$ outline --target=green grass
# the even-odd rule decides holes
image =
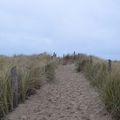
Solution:
[[[41,81],[52,81],[55,77],[55,60],[53,61],[49,55],[45,54],[41,55],[25,56],[23,56],[7,57],[0,57],[0,119],[6,115],[9,112],[13,110],[13,103],[14,105],[13,97],[11,79],[11,70],[14,66],[16,67],[17,75],[18,83],[19,81],[18,88],[18,102],[20,103],[25,101],[30,95],[35,94],[35,90],[38,89],[40,89],[41,85]]]
[[[112,65],[112,72],[109,72],[108,69],[108,65],[107,61],[99,59],[93,58],[93,63],[90,63],[89,58],[91,57],[87,56],[89,57],[82,57],[81,60],[80,58],[76,64],[76,68],[77,72],[83,72],[86,77],[90,82],[92,85],[98,88],[101,94],[101,98],[105,104],[106,108],[112,115],[117,120],[119,120],[120,118],[120,63],[113,62]]]
[[[120,116],[120,71],[116,71],[112,73],[111,74],[108,78],[103,86],[102,93],[103,100],[105,104],[107,109],[113,116],[114,117],[118,120],[119,120]]]
[[[48,82],[50,82],[54,80],[55,80],[55,67],[54,63],[49,63],[45,65],[45,71],[46,77]]]

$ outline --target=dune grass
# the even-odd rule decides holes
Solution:
[[[88,56],[82,56],[82,58],[78,60],[78,62],[76,64],[76,68],[77,72],[83,72],[87,79],[91,81],[90,82],[93,86],[97,87],[101,94],[101,98],[105,104],[106,108],[112,115],[116,120],[119,120],[120,118],[120,63],[118,62],[112,62],[112,70],[110,73],[108,70],[108,62],[104,60],[93,57],[93,61],[91,64],[90,60],[90,57]]]
[[[11,70],[14,66],[16,68],[17,74],[17,78],[19,83],[18,86],[18,102],[20,103],[25,101],[30,95],[35,94],[37,88],[38,90],[41,86],[41,82],[43,81],[47,81],[49,78],[49,81],[52,81],[55,77],[55,65],[53,62],[53,61],[49,55],[45,54],[42,55],[24,56],[23,56],[5,57],[4,56],[0,57],[0,119],[2,119],[8,112],[12,111],[14,107],[13,106],[14,103],[13,98],[11,79]]]

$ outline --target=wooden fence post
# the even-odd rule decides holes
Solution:
[[[108,72],[111,72],[112,70],[112,62],[109,58],[108,63]]]
[[[53,56],[54,59],[55,57],[56,59],[57,55],[54,51]]]
[[[12,68],[10,72],[11,72],[11,79],[12,93],[12,99],[13,97],[12,106],[12,110],[18,106],[18,95],[19,97],[18,92],[18,86],[19,82],[18,84],[18,78],[17,73],[16,66]]]
[[[74,50],[73,57],[74,55],[74,61],[76,57],[76,54]]]
[[[91,55],[90,57],[90,64],[94,63],[93,62],[93,59]]]

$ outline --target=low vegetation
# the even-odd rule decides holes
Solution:
[[[45,72],[46,78],[48,82],[53,82],[54,79],[55,81],[55,65],[52,61],[52,63],[49,63],[45,65]]]
[[[82,55],[79,59],[77,63],[76,64],[76,68],[77,72],[83,72],[88,80],[90,80],[90,82],[93,86],[97,87],[101,94],[101,97],[103,101],[105,104],[106,108],[112,115],[112,116],[118,120],[120,119],[120,63],[118,62],[112,62],[112,67],[110,72],[109,70],[108,61],[103,60],[98,58],[92,57],[92,62],[90,56]]]
[[[8,57],[2,56],[0,58],[0,119],[1,119],[9,112],[16,108],[18,104],[25,101],[31,95],[36,93],[36,89],[39,89],[44,81],[53,81],[55,77],[55,62],[50,58],[52,57],[46,54],[40,54],[42,55],[25,56],[21,55],[21,56]],[[16,83],[12,83],[13,81],[11,80],[17,80],[17,85]],[[17,86],[17,90],[16,88],[14,88],[13,84]],[[17,91],[17,98],[15,98],[16,96],[16,92],[13,91]]]

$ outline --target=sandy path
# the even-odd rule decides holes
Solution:
[[[75,65],[68,65],[66,66],[59,66],[56,72],[56,83],[47,84],[42,87],[37,93],[37,94],[33,96],[28,100],[27,100],[25,104],[21,104],[16,110],[7,116],[6,120],[111,120],[110,116],[108,114],[105,110],[103,104],[102,104],[98,95],[96,91],[90,86],[88,81],[86,80],[82,74],[75,73],[74,66]]]

